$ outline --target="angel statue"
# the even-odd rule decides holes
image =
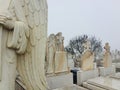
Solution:
[[[0,90],[15,90],[15,86],[16,72],[16,70],[21,78],[22,83],[26,86],[26,90],[45,90],[47,89],[47,85],[45,75],[44,65],[45,57],[45,52],[47,37],[47,13],[48,9],[47,4],[47,0],[0,0]]]

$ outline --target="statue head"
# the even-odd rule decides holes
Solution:
[[[58,32],[57,35],[58,36],[62,36],[62,32]]]
[[[55,40],[55,35],[54,34],[50,34],[49,39],[49,41],[51,41]]]

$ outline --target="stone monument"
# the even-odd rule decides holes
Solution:
[[[81,60],[81,67],[80,71],[77,72],[77,85],[82,85],[83,83],[84,82],[85,82],[89,79],[98,77],[99,73],[97,68],[93,68],[95,67],[94,64],[94,53],[90,50],[91,48],[91,44],[89,40],[87,38],[86,41],[83,46],[84,46],[84,52],[82,53]]]
[[[52,34],[49,36],[47,44],[47,48],[46,61],[46,73],[48,85],[51,88],[49,89],[53,89],[63,87],[66,85],[70,85],[73,84],[73,80],[72,75],[69,71],[68,66],[67,54],[64,50],[64,37],[63,37],[61,32],[57,33],[56,35]]]
[[[111,56],[109,43],[106,43],[104,47],[105,51],[103,61],[103,66],[106,67],[111,67],[112,65],[112,61]]]
[[[47,1],[45,0],[0,0],[0,90],[15,90],[15,80],[17,76],[16,73],[17,71],[19,76],[23,84],[25,85],[26,89],[27,90],[46,90],[47,88],[46,80],[45,75],[44,67],[46,42],[47,38]]]
[[[56,47],[55,36],[56,35],[52,34],[48,37],[47,47],[47,51],[46,55],[47,53],[46,58],[46,63],[47,61],[46,66],[46,73],[49,74],[53,74],[54,72],[55,65],[53,64],[55,64],[54,60],[55,62],[55,57]]]
[[[92,70],[93,70],[94,66],[94,62],[93,64],[94,60],[94,53],[90,50],[91,46],[91,44],[89,40],[86,40],[86,41],[83,46],[84,46],[84,52],[82,53],[81,60],[81,68],[83,71]]]
[[[104,55],[103,58],[103,67],[99,67],[99,70],[100,76],[106,76],[111,75],[116,73],[115,68],[114,64],[113,66],[112,63],[112,56],[111,56],[109,43],[105,43],[104,49],[105,49]]]
[[[52,34],[49,36],[47,44],[47,51],[46,55],[47,53],[46,58],[46,70],[47,68],[46,73],[49,74],[55,74],[63,72],[68,72],[68,67],[67,54],[64,50],[64,44],[63,46],[64,42],[64,37],[63,37],[61,32],[57,33],[56,35]]]
[[[64,37],[63,37],[61,32],[60,32],[56,34],[56,50],[59,51],[64,51]]]

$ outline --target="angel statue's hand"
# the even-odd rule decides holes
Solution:
[[[0,24],[4,26],[3,27],[7,28],[9,30],[13,30],[14,26],[14,22],[15,23],[10,16],[7,16],[0,14]]]

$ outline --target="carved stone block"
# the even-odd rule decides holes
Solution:
[[[67,53],[62,51],[58,51],[57,53],[56,51],[55,58],[55,73],[59,73],[68,71],[68,66],[67,57]]]

